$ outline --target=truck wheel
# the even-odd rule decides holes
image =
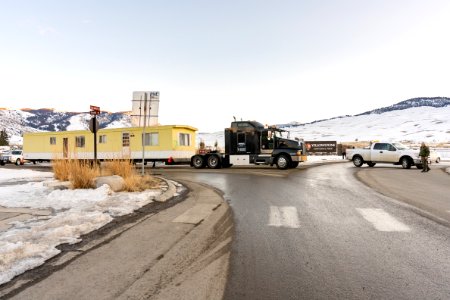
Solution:
[[[416,165],[417,169],[423,169],[423,165],[422,164],[418,164]]]
[[[352,159],[354,165],[357,167],[361,167],[362,166],[364,162],[362,158],[363,157],[357,156],[353,157],[353,161]]]
[[[216,169],[220,167],[220,158],[216,155],[210,155],[207,160],[207,164],[209,168],[214,169]]]
[[[203,156],[197,155],[195,155],[192,159],[192,165],[194,168],[199,169],[204,168],[205,164],[204,165],[204,160]]]
[[[1,167],[2,166],[6,165],[5,164],[5,163],[2,159],[0,162]]]
[[[295,161],[291,161],[290,165],[288,166],[291,168],[297,168],[299,164],[299,162]]]
[[[411,163],[409,158],[407,157],[403,157],[401,160],[401,164],[404,169],[410,169],[411,167]]]
[[[434,162],[439,163],[440,163],[440,158],[439,157],[435,159],[437,160]]]
[[[21,160],[18,158],[15,163],[17,166],[21,165]]]
[[[290,164],[290,160],[286,155],[282,154],[278,156],[276,164],[278,169],[280,169],[284,170],[288,168]]]
[[[370,162],[368,163],[367,163],[369,167],[373,167],[377,164],[376,163]]]

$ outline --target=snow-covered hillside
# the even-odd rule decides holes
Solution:
[[[414,142],[425,141],[431,143],[450,143],[450,98],[441,97],[427,98],[422,97],[406,100],[387,107],[380,108],[353,116],[345,116],[303,124],[296,122],[277,126],[289,130],[292,138],[296,137],[306,140],[331,140],[344,143],[358,141],[383,140],[409,141]],[[25,111],[7,110],[0,110],[0,129],[6,129],[12,144],[21,144],[22,140],[21,136],[23,132],[73,130],[88,129],[90,116],[88,113],[56,112],[50,109],[33,110],[29,109]],[[109,113],[103,112],[98,117],[100,128],[122,128],[131,126],[130,116],[126,113]],[[198,133],[197,144],[202,140],[211,147],[217,142],[220,147],[224,146],[224,140],[223,131],[213,133]],[[224,129],[230,124],[223,124]],[[265,120],[256,120],[261,122]]]
[[[0,110],[0,130],[5,129],[9,137],[10,144],[15,145],[21,145],[23,140],[21,135],[25,132],[54,131],[77,130],[84,130],[89,129],[89,121],[91,117],[89,113],[68,112],[58,112],[51,109],[39,109],[35,110],[31,109],[21,110],[6,110]],[[125,112],[112,113],[102,112],[97,118],[101,128],[118,128],[131,126],[131,120],[129,114]]]
[[[437,107],[424,106],[398,110],[394,110],[382,113],[375,113],[341,117],[307,124],[295,125],[286,125],[278,126],[291,132],[291,139],[296,137],[306,140],[346,142],[380,140],[405,141],[417,143],[423,141],[430,143],[450,143],[450,105],[436,108]],[[218,141],[220,147],[223,147],[223,132],[218,132],[214,133],[199,133],[198,140],[202,140],[208,145],[214,145],[215,141]]]

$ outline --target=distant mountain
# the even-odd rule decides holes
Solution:
[[[435,97],[429,98],[423,97],[421,98],[414,98],[400,102],[396,104],[390,106],[377,109],[369,111],[356,115],[356,116],[373,114],[379,114],[391,111],[400,110],[416,107],[424,107],[426,106],[438,108],[443,107],[450,106],[450,98],[444,97]]]
[[[55,131],[80,130],[89,129],[89,121],[91,117],[89,113],[79,112],[60,112],[45,108],[39,109],[27,109],[18,110],[10,110],[4,109],[0,110],[0,129],[6,129],[11,143],[21,144],[21,137],[24,132]],[[131,120],[128,112],[123,112],[112,113],[106,112],[102,112],[97,117],[101,128],[131,127]]]

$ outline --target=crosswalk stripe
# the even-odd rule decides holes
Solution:
[[[270,206],[269,226],[279,227],[294,228],[298,228],[300,227],[299,223],[297,210],[295,207],[289,206],[280,207],[276,206]]]
[[[410,228],[406,225],[399,221],[389,214],[382,209],[370,208],[357,208],[357,211],[379,231],[392,232],[409,232]]]

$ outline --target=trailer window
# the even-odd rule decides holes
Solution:
[[[128,133],[122,133],[122,146],[125,147],[129,147],[130,145],[130,134]]]
[[[85,146],[85,137],[83,136],[76,136],[75,140],[76,144],[76,147],[80,148],[84,148]]]
[[[107,140],[107,139],[106,135],[100,135],[99,138],[99,143],[102,144],[106,144]]]
[[[159,144],[159,134],[155,132],[153,133],[145,133],[144,136],[144,145],[147,146],[158,146]]]
[[[190,135],[191,134],[181,133],[179,135],[179,145],[182,146],[190,146]]]
[[[56,145],[56,137],[50,137],[50,145]]]

